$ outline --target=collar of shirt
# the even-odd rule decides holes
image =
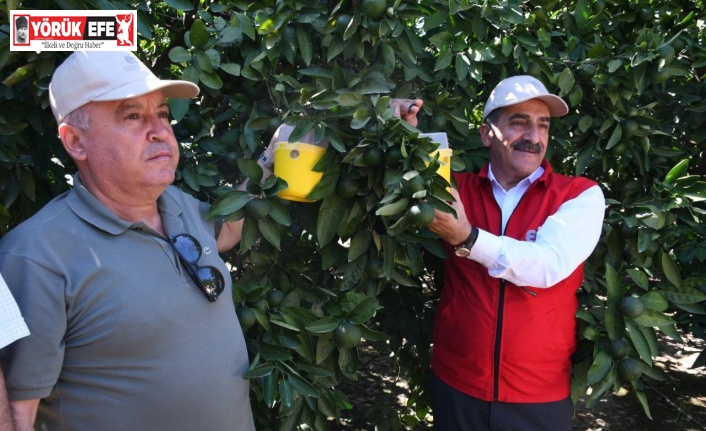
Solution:
[[[544,172],[544,168],[540,166],[531,174],[522,180],[513,188],[506,190],[500,185],[493,173],[491,164],[488,168],[488,177],[491,181],[494,197],[496,201],[501,209],[502,217],[502,230],[504,231],[508,220],[523,195],[532,183],[539,179]]]

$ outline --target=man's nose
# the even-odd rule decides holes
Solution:
[[[171,132],[171,127],[165,123],[165,120],[157,116],[150,119],[148,134],[148,140],[153,141],[167,141]]]
[[[523,135],[523,138],[528,141],[534,143],[536,143],[540,141],[541,134],[539,125],[535,124],[531,124],[527,129]]]

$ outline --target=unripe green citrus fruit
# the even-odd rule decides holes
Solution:
[[[408,211],[406,216],[413,225],[418,226],[426,226],[432,222],[435,216],[435,211],[434,207],[430,204],[426,202],[420,202],[420,203],[413,205]]]
[[[356,196],[358,191],[358,184],[356,180],[348,178],[342,177],[338,181],[336,187],[336,194],[340,197],[346,199],[352,198]]]
[[[276,289],[267,292],[267,301],[269,306],[272,307],[278,307],[282,302],[285,296],[285,294],[283,291]]]
[[[675,49],[670,45],[665,45],[667,44],[663,45],[658,49],[658,53],[660,57],[664,60],[665,64],[668,65],[674,60],[675,56]]]
[[[628,296],[621,299],[619,306],[619,310],[623,316],[633,319],[638,318],[644,314],[645,310],[645,306],[641,299],[632,296]]]
[[[437,114],[433,117],[432,121],[432,125],[435,131],[441,131],[445,130],[446,126],[447,120],[442,114]]]
[[[639,124],[634,120],[626,120],[623,124],[623,129],[627,134],[631,136],[635,134],[638,130],[639,128]]]
[[[383,266],[383,262],[381,258],[377,257],[372,257],[374,258],[369,259],[366,264],[365,271],[368,276],[372,278],[380,278],[382,275]]]
[[[257,198],[252,198],[245,206],[246,213],[254,219],[258,220],[262,219],[268,215],[270,207],[269,201],[263,199]]]
[[[393,146],[388,148],[384,155],[384,159],[386,166],[394,166],[404,159],[401,149],[397,146]]]
[[[383,153],[378,147],[374,146],[370,146],[364,151],[363,155],[363,159],[365,163],[369,166],[377,166],[383,163],[384,157]]]
[[[610,344],[609,350],[612,356],[617,359],[621,359],[626,357],[630,354],[631,350],[630,344],[627,340],[623,339],[616,339],[618,340],[613,340]]]
[[[335,26],[337,31],[341,33],[344,33],[350,22],[352,18],[353,17],[349,14],[342,14],[336,19]]]
[[[365,16],[369,18],[374,20],[378,19],[386,12],[387,6],[387,0],[362,0],[362,11]]]
[[[334,340],[336,345],[341,348],[351,348],[356,346],[360,343],[362,336],[362,332],[358,326],[348,321],[344,320],[338,325],[334,331]]]
[[[257,319],[254,310],[246,306],[241,306],[236,308],[236,313],[240,322],[242,329],[247,329],[254,325]]]
[[[639,379],[643,372],[643,368],[642,364],[638,359],[628,357],[621,360],[618,365],[618,373],[624,380],[629,381],[633,381]]]
[[[400,182],[401,191],[404,196],[411,198],[416,193],[426,189],[426,183],[423,178],[414,171],[410,171],[404,175]]]

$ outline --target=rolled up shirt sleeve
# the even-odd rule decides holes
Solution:
[[[605,198],[599,186],[593,186],[575,198],[564,203],[539,229],[535,242],[523,241],[503,236],[497,236],[485,231],[481,230],[469,257],[485,266],[492,277],[505,279],[519,286],[530,286],[540,288],[551,287],[568,276],[584,261],[591,255],[601,236],[605,207]]]

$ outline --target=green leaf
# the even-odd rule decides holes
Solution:
[[[201,19],[196,19],[193,23],[190,30],[189,35],[189,39],[192,45],[197,48],[202,48],[209,42],[210,36],[205,24]],[[189,9],[183,9],[186,10],[191,10]]]
[[[287,379],[284,378],[279,381],[278,385],[280,398],[284,406],[290,407],[293,403],[294,395],[294,391],[292,387],[289,383]],[[288,429],[294,429],[293,427],[291,428],[285,428]]]
[[[569,67],[563,69],[559,77],[558,84],[562,94],[564,95],[569,93],[573,87],[575,83],[575,79],[573,73]]]
[[[217,90],[221,89],[223,87],[223,83],[219,75],[214,71],[209,72],[201,69],[199,76],[200,81],[206,86],[212,89]]]
[[[243,226],[241,235],[240,248],[240,254],[244,254],[251,249],[257,240],[259,236],[259,230],[256,221],[248,217],[244,218]]]
[[[658,311],[664,311],[668,309],[669,303],[660,292],[656,291],[652,291],[647,293],[640,298],[645,306],[646,307]]]
[[[387,80],[383,74],[379,72],[372,72],[363,78],[358,85],[356,85],[354,89],[359,93],[364,94],[371,94],[386,93],[390,92],[390,88]]]
[[[233,63],[225,63],[220,65],[220,69],[229,74],[233,76],[240,76],[241,67],[239,64]]]
[[[170,112],[174,120],[177,122],[181,121],[185,116],[188,111],[190,100],[181,98],[169,98],[168,101]]]
[[[688,169],[689,161],[688,159],[683,159],[674,166],[667,174],[665,178],[664,182],[668,184],[674,184],[678,178],[683,177],[686,173]]]
[[[662,326],[669,325],[676,323],[673,319],[665,315],[664,313],[646,308],[644,313],[639,317],[634,319],[634,321],[641,325],[648,327],[658,327]]]
[[[183,178],[186,183],[192,190],[197,191],[201,188],[200,187],[198,179],[198,175],[193,170],[190,166],[186,166],[182,171]]]
[[[233,213],[244,207],[246,203],[251,199],[248,193],[243,191],[231,191],[218,198],[211,206],[208,211],[209,218],[213,218],[215,216],[225,216]]]
[[[626,270],[626,271],[631,278],[637,286],[644,290],[649,290],[649,280],[646,274],[641,270],[634,268],[630,268]]]
[[[617,366],[613,365],[602,381],[596,386],[594,386],[590,396],[586,404],[588,408],[589,407],[594,405],[596,401],[600,399],[602,395],[610,389],[614,384],[616,380],[617,376]]]
[[[610,265],[606,263],[606,270],[605,277],[607,285],[608,304],[620,302],[623,296],[623,290],[621,281],[619,276],[615,269]]]
[[[637,397],[639,401],[642,406],[646,416],[650,419],[652,419],[648,403],[647,398],[644,392],[640,390],[637,389],[639,389],[635,383],[631,383],[633,384],[633,388]]]
[[[361,324],[360,327],[362,336],[365,340],[374,341],[386,341],[390,339],[389,335],[383,332],[375,331],[363,324]]]
[[[370,245],[370,235],[368,231],[362,230],[357,232],[355,236],[351,240],[351,241],[348,253],[348,261],[350,262],[355,260],[362,255],[367,251]]]
[[[374,297],[367,297],[359,303],[356,306],[348,315],[348,320],[356,324],[361,324],[366,322],[372,318],[375,314],[379,308],[379,304],[378,300]]]
[[[324,361],[335,351],[336,347],[333,337],[333,332],[328,332],[317,338],[316,344],[316,363],[320,364]]]
[[[305,328],[310,332],[316,334],[323,334],[328,333],[335,330],[337,326],[341,323],[341,319],[333,316],[328,316],[323,318],[309,324]]]
[[[399,199],[393,202],[388,204],[381,207],[376,210],[375,215],[382,216],[390,216],[398,214],[407,209],[406,208],[409,203],[409,198],[404,197],[400,197]]]
[[[280,242],[281,236],[276,223],[269,217],[265,217],[265,218],[258,220],[258,228],[263,237],[272,245],[277,249],[280,250]]]
[[[323,247],[331,241],[335,235],[337,229],[344,217],[346,206],[345,200],[335,195],[333,195],[324,199],[319,210],[317,225],[317,237],[320,247]]]
[[[592,385],[596,383],[605,378],[610,370],[612,364],[612,360],[610,355],[606,352],[600,349],[595,356],[591,366],[588,371],[587,378],[587,384]]]
[[[178,64],[185,63],[191,60],[191,56],[185,48],[180,46],[176,46],[169,51],[169,57],[172,62]]]
[[[165,0],[165,3],[170,7],[180,11],[189,11],[193,10],[193,3],[187,0]]]
[[[271,374],[275,369],[274,365],[270,362],[267,362],[260,364],[255,367],[248,370],[243,377],[251,379],[264,377]]]
[[[319,397],[318,393],[313,385],[303,378],[297,375],[293,374],[288,374],[287,378],[287,382],[291,385],[293,389],[303,395],[315,398]]]
[[[650,365],[652,364],[652,355],[649,343],[643,332],[639,329],[637,324],[629,320],[626,324],[626,328],[629,336],[633,344],[641,359]],[[651,330],[653,328],[646,328]]]
[[[291,360],[292,358],[291,352],[287,349],[281,346],[276,345],[264,342],[261,342],[258,347],[258,350],[263,357],[268,360],[272,361],[276,360],[280,361],[284,361]]]
[[[610,149],[617,144],[620,140],[622,136],[622,128],[620,124],[617,124],[607,144],[606,145],[606,149]]]
[[[274,372],[260,379],[263,392],[263,396],[265,404],[270,408],[274,407],[276,399],[277,385],[277,378]]]
[[[284,226],[290,226],[292,222],[291,217],[286,207],[278,200],[272,199],[269,200],[270,206],[269,216],[275,221],[280,224]]]
[[[659,293],[669,301],[675,304],[696,304],[706,300],[706,294],[697,289],[689,287],[683,286],[681,287],[668,287],[659,290]]]
[[[246,175],[249,179],[251,181],[258,183],[260,182],[263,176],[263,172],[262,168],[256,161],[249,159],[244,158],[240,157],[236,162],[239,170]]]
[[[196,63],[202,71],[211,74],[214,70],[213,64],[209,55],[205,52],[200,52],[196,52],[195,59],[196,57]]]
[[[299,45],[298,48],[304,62],[307,66],[311,65],[313,54],[311,38],[309,33],[302,25],[296,25],[296,32],[297,40]]]
[[[663,252],[661,260],[662,268],[663,271],[668,280],[676,287],[681,287],[682,283],[682,279],[678,269],[672,257],[669,253]]]

